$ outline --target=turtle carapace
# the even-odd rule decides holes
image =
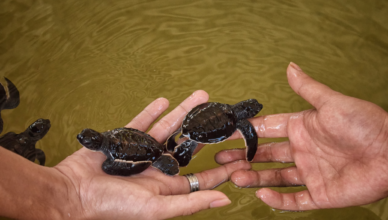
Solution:
[[[94,151],[99,151],[105,154],[107,158],[102,165],[102,169],[106,174],[126,176],[140,173],[152,165],[154,167],[160,170],[167,175],[175,175],[179,173],[179,168],[178,163],[169,153],[165,154],[164,146],[158,142],[151,136],[143,132],[136,129],[123,127],[101,133],[91,129],[85,129],[79,134],[77,136],[78,141],[85,147]]]
[[[172,153],[174,157],[178,160],[180,166],[185,166],[190,162],[192,154],[197,146],[198,143],[209,144],[213,144],[221,142],[230,137],[236,130],[240,131],[244,139],[247,148],[246,157],[248,161],[252,161],[257,149],[258,137],[256,132],[253,126],[247,119],[255,116],[264,106],[254,99],[249,99],[233,105],[224,104],[216,102],[210,102],[201,104],[192,109],[185,117],[180,128],[169,137],[166,143],[167,150]],[[185,137],[188,139],[178,145],[175,140],[175,136],[181,132],[182,133],[181,137]]]

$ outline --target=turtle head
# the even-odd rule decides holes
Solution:
[[[90,129],[86,128],[88,129],[84,129],[81,133],[80,132],[77,136],[78,141],[85,147],[91,150],[96,151],[101,149],[103,141],[103,135],[100,133],[94,130]]]
[[[259,103],[256,99],[250,99],[243,101],[236,104],[232,106],[233,111],[234,111],[236,116],[238,120],[250,118],[254,117],[254,116],[260,112],[263,107],[263,105]]]
[[[49,130],[51,126],[50,120],[46,119],[38,119],[28,127],[27,131],[29,135],[30,136],[34,138],[40,139],[44,137],[47,133]]]

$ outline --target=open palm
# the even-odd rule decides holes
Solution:
[[[176,216],[191,214],[209,208],[223,206],[229,204],[230,200],[221,192],[208,190],[228,180],[231,173],[239,169],[250,169],[250,163],[243,161],[229,164],[196,174],[202,191],[191,193],[188,180],[182,176],[168,176],[151,167],[139,174],[127,177],[113,176],[103,173],[101,165],[106,158],[102,153],[92,151],[82,148],[57,165],[55,169],[65,176],[72,200],[78,202],[77,210],[68,215],[88,219],[164,219]],[[148,133],[162,144],[170,134],[178,128],[183,118],[191,108],[208,100],[208,94],[203,91],[197,91],[183,102],[176,108],[156,123]],[[168,100],[161,98],[154,101],[148,106],[126,126],[144,131],[168,108]]]
[[[291,64],[287,69],[289,83],[293,90],[313,105],[315,109],[299,112],[258,117],[251,120],[257,131],[259,137],[288,137],[289,141],[278,143],[270,143],[259,145],[253,162],[294,162],[296,166],[287,168],[256,171],[246,171],[242,170],[234,172],[231,178],[234,183],[240,186],[260,187],[265,186],[286,186],[307,185],[307,190],[295,193],[280,193],[264,188],[256,192],[257,196],[274,208],[290,210],[302,210],[343,207],[366,204],[383,198],[388,195],[388,114],[375,104],[343,95],[314,80],[302,72],[298,66]],[[228,150],[219,153],[216,158],[220,164],[243,158],[243,150]],[[235,134],[232,138],[238,138],[239,134]]]

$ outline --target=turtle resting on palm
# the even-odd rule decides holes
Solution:
[[[166,146],[167,150],[179,161],[179,166],[187,166],[198,143],[207,144],[215,144],[226,140],[237,130],[242,134],[247,148],[246,155],[247,161],[252,161],[256,153],[258,140],[258,137],[254,127],[252,125],[247,119],[255,116],[264,107],[255,99],[249,99],[233,105],[224,104],[216,102],[210,102],[198,105],[189,112],[185,117],[180,128],[167,139]],[[176,134],[182,133],[181,138],[185,137],[187,140],[178,145],[175,140]]]
[[[49,130],[51,126],[49,119],[38,119],[27,128],[23,133],[17,134],[13,132],[6,133],[6,134],[0,137],[0,146],[1,146],[24,157],[33,162],[37,159],[41,165],[45,165],[45,155],[43,151],[35,148],[35,144],[46,135]]]
[[[19,104],[20,100],[19,92],[15,85],[8,79],[6,78],[4,79],[7,81],[8,95],[7,97],[7,95],[4,87],[1,83],[0,86],[0,134],[3,130],[3,121],[1,117],[1,110],[6,109],[12,109],[16,108]]]
[[[168,175],[175,175],[179,173],[179,168],[178,161],[169,154],[165,153],[164,146],[158,142],[151,136],[143,132],[136,129],[123,127],[101,133],[91,129],[87,128],[77,135],[78,141],[85,147],[90,150],[102,152],[107,158],[102,165],[102,169],[106,174],[126,176],[137,174],[152,166],[158,169]]]
[[[217,143],[227,139],[237,130],[243,134],[245,141],[248,146],[247,158],[250,162],[256,153],[257,145],[257,135],[255,130],[247,119],[253,117],[262,109],[262,105],[252,98],[232,106],[226,104],[216,103],[207,103],[197,106],[187,114],[182,124],[183,136],[191,138],[178,146],[174,139],[181,129],[174,133],[167,142],[167,147],[162,145],[149,135],[136,129],[123,127],[101,133],[91,129],[87,128],[77,135],[78,141],[85,147],[90,150],[102,152],[107,158],[102,165],[102,169],[106,174],[126,176],[137,174],[151,166],[158,169],[168,175],[175,175],[179,173],[179,167],[187,165],[191,159],[192,154],[198,143]]]

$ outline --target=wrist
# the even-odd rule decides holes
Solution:
[[[0,155],[2,155],[0,162],[0,166],[2,170],[2,178],[0,178],[0,193],[3,197],[0,201],[0,215],[16,219],[80,219],[80,215],[79,198],[77,202],[77,193],[65,176],[53,168],[44,167],[31,162],[1,147],[0,148]]]
[[[44,191],[43,191],[46,195],[42,196],[45,203],[46,210],[42,210],[42,213],[47,213],[44,219],[83,219],[82,212],[82,207],[79,195],[73,183],[61,172],[54,168],[48,168],[51,176],[51,181],[43,180],[48,182]]]

